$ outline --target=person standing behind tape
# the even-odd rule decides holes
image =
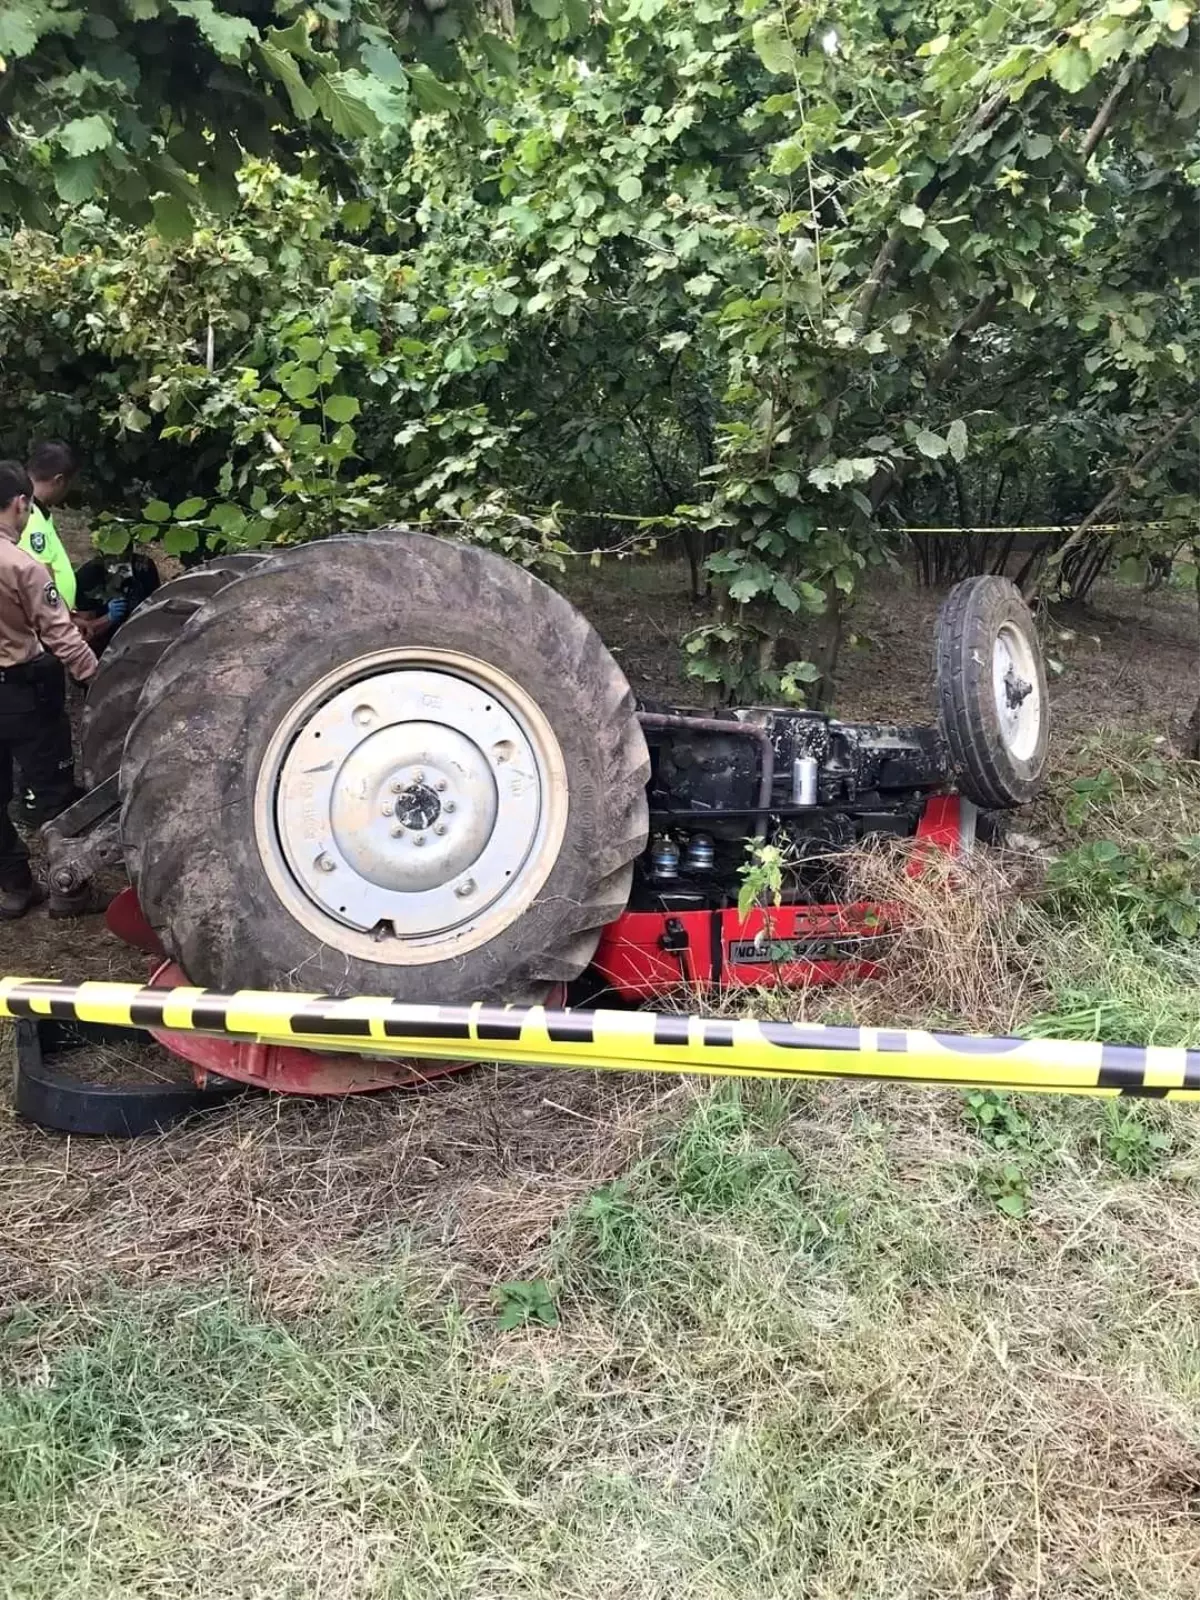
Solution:
[[[28,522],[34,486],[23,465],[0,461],[0,919],[17,919],[45,897],[31,872],[27,850],[7,811],[13,792],[13,761],[18,762],[38,796],[39,823],[56,815],[76,798],[71,730],[66,710],[64,666],[81,684],[90,681],[97,671],[96,657],[72,621],[44,564],[18,544]],[[51,916],[73,916],[94,909],[90,887],[69,897],[51,895]]]
[[[69,447],[61,442],[48,441],[34,445],[26,468],[33,485],[33,495],[28,520],[18,546],[49,568],[62,603],[68,612],[74,611],[76,599],[76,576],[70,559],[55,526],[52,511],[67,498],[76,470],[75,458]]]

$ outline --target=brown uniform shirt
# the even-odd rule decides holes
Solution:
[[[0,526],[0,669],[30,662],[48,650],[58,657],[77,682],[88,682],[97,672],[97,660],[59,597],[47,567],[30,554],[18,548],[14,535],[7,529]]]

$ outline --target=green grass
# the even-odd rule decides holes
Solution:
[[[0,1600],[348,1600],[1113,1600],[1196,1600],[1200,1443],[1200,1127],[1192,1108],[856,1085],[630,1084],[514,1072],[476,1076],[429,1095],[332,1106],[262,1101],[147,1146],[58,1145],[0,1119],[0,1271],[19,1289],[0,1311]],[[1200,1044],[1197,951],[1106,885],[1051,913],[1035,891],[960,906],[961,923],[911,943],[905,980],[828,999],[861,1021],[902,1005],[970,1027],[1016,1013],[1027,1032]],[[1165,851],[1197,827],[1195,773],[1111,748],[1079,752],[1045,807],[1043,829],[1061,850],[1098,837]],[[1120,774],[1087,791],[1072,782],[1095,769]]]
[[[502,1334],[484,1294],[450,1284],[428,1242],[364,1273],[330,1263],[300,1303],[263,1297],[229,1271],[190,1291],[99,1289],[81,1303],[29,1304],[8,1319],[0,1340],[0,1595],[88,1600],[130,1595],[464,1597],[801,1597],[1044,1594],[1165,1600],[1194,1595],[1195,1494],[1200,1484],[1200,1348],[1194,1268],[1200,1237],[1193,1138],[1143,1164],[1113,1157],[1111,1108],[1061,1104],[1032,1108],[1029,1140],[1014,1152],[1031,1174],[1029,1215],[1006,1217],[983,1190],[996,1154],[958,1097],[738,1086],[697,1094],[617,1183],[599,1187],[561,1218],[539,1254],[561,1323]]]

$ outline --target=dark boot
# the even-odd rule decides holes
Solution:
[[[32,908],[45,900],[46,892],[42,885],[36,882],[30,882],[27,886],[18,888],[0,889],[0,920],[16,920],[22,917]]]
[[[54,919],[76,918],[105,912],[115,895],[99,889],[89,881],[80,888],[67,893],[51,888],[49,896],[49,916]]]

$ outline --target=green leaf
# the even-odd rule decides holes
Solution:
[[[402,62],[393,49],[380,39],[370,39],[360,47],[359,56],[365,70],[387,86],[398,89],[408,89],[409,76]]]
[[[919,230],[924,227],[927,220],[925,210],[916,204],[907,204],[899,211],[899,220],[902,225]]]
[[[320,360],[325,349],[324,340],[310,335],[301,337],[290,347],[298,363],[311,364]]]
[[[1087,87],[1093,76],[1092,68],[1087,54],[1072,42],[1053,50],[1049,58],[1049,74],[1058,85],[1069,93],[1077,93]]]
[[[460,103],[458,94],[450,87],[444,83],[423,63],[417,63],[409,70],[409,78],[413,95],[420,109],[428,113],[457,110]]]
[[[338,394],[330,397],[324,404],[324,415],[331,421],[339,424],[351,422],[358,414],[361,408],[359,400],[353,396],[345,394]]]
[[[183,199],[174,193],[156,196],[152,202],[154,226],[159,235],[166,240],[177,240],[190,237],[193,231],[193,219],[190,209]]]
[[[949,241],[935,223],[927,222],[921,231],[921,239],[940,255],[949,247]]]
[[[764,589],[772,586],[774,580],[769,578],[764,586],[764,570],[760,567],[753,567],[738,575],[729,586],[729,596],[738,603],[745,603],[762,594]]]
[[[798,661],[789,663],[785,669],[786,675],[799,683],[814,683],[819,681],[822,676],[821,670],[816,664],[809,661]]]
[[[199,544],[199,531],[193,526],[182,526],[176,525],[168,529],[163,539],[163,547],[168,554],[178,556],[195,550]]]
[[[37,17],[22,5],[14,5],[6,2],[0,9],[0,57],[20,58],[33,52],[43,29],[49,20],[45,10],[39,5]]]
[[[245,514],[239,507],[230,503],[221,503],[212,507],[206,519],[209,525],[228,537],[237,533],[245,523]]]
[[[805,160],[805,145],[795,138],[790,138],[775,146],[770,159],[770,170],[773,174],[787,176],[799,168]]]
[[[519,59],[516,49],[506,40],[494,34],[484,33],[479,37],[478,42],[481,51],[491,67],[501,75],[510,77],[515,76],[518,70]]]
[[[322,115],[338,135],[352,139],[371,137],[380,131],[381,123],[373,110],[353,91],[352,82],[346,73],[316,75],[310,88]]]
[[[204,510],[207,503],[205,499],[198,497],[191,497],[182,501],[175,506],[173,514],[177,520],[187,520],[195,517]]]
[[[62,162],[53,168],[54,188],[60,199],[69,205],[81,205],[96,193],[100,180],[100,161],[95,155]]]
[[[305,82],[294,57],[268,43],[263,43],[258,46],[260,57],[273,76],[283,83],[296,116],[306,122],[318,113],[318,102],[316,97]]]
[[[801,609],[801,599],[786,577],[780,576],[775,581],[772,591],[772,595],[776,602],[789,612],[794,614]]]
[[[793,73],[796,69],[796,54],[791,41],[778,17],[761,18],[753,24],[752,33],[754,47],[763,65],[769,72],[780,75]]]
[[[508,317],[514,314],[520,307],[520,299],[509,290],[501,290],[494,296],[492,304],[497,314],[504,317]]]
[[[951,455],[956,462],[960,462],[966,457],[968,446],[968,432],[965,423],[962,419],[955,419],[950,425],[947,434],[947,441]]]
[[[1169,0],[1166,6],[1165,25],[1170,32],[1179,32],[1188,27],[1192,13],[1192,6],[1185,0]]]
[[[219,56],[231,60],[239,60],[247,45],[259,39],[258,28],[246,19],[217,9],[212,0],[170,0],[171,7],[178,15],[191,18],[203,36]]]
[[[171,519],[172,513],[170,505],[160,500],[153,500],[144,507],[142,515],[146,521],[158,524],[165,523]]]
[[[363,199],[346,201],[342,206],[339,215],[340,223],[351,232],[361,232],[368,227],[374,214],[374,209],[370,201]]]
[[[318,373],[310,367],[299,367],[280,380],[282,389],[293,399],[299,400],[309,398],[321,384]]]
[[[307,62],[314,64],[331,63],[335,58],[327,54],[320,54],[313,49],[304,17],[299,15],[286,29],[273,28],[267,31],[266,40],[276,48]]]
[[[94,114],[74,119],[58,130],[56,138],[71,157],[81,157],[106,148],[113,143],[113,132],[106,119]]]
[[[1027,1211],[1027,1201],[1023,1193],[1011,1192],[1001,1195],[997,1201],[998,1209],[1006,1215],[1016,1218],[1023,1217]]]
[[[925,456],[932,459],[937,459],[945,455],[949,448],[947,440],[941,436],[927,429],[920,429],[914,440],[915,447]]]
[[[639,176],[629,174],[621,179],[617,186],[617,193],[622,201],[629,202],[637,200],[642,195],[642,182]]]
[[[554,20],[560,15],[562,8],[562,0],[530,0],[531,8],[536,15],[544,20]]]
[[[115,555],[121,555],[129,548],[130,538],[129,528],[118,522],[97,528],[92,534],[92,543],[96,548],[105,553]],[[158,530],[154,528],[149,530],[152,535],[157,536]]]
[[[1053,146],[1053,142],[1049,136],[1043,133],[1036,133],[1026,137],[1024,141],[1025,153],[1032,159],[1040,159],[1049,154]]]

